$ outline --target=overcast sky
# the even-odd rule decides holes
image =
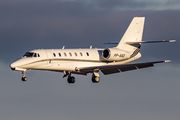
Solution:
[[[145,0],[85,0],[0,0],[0,51],[1,55],[0,60],[0,119],[5,120],[51,120],[55,120],[59,119],[66,120],[156,120],[179,120],[180,116],[180,97],[179,93],[180,89],[180,58],[179,54],[180,50],[180,2],[177,0],[153,0],[149,1]],[[118,42],[121,38],[134,16],[146,17],[143,40],[165,40],[176,39],[177,43],[144,44],[141,49],[142,57],[134,62],[144,62],[160,60],[172,60],[172,62],[155,65],[156,67],[139,70],[110,75],[106,76],[100,73],[100,82],[96,84],[91,83],[91,74],[84,76],[75,75],[76,79],[76,83],[70,86],[64,78],[62,73],[42,71],[28,71],[26,75],[28,79],[27,83],[20,80],[22,76],[21,72],[11,71],[9,65],[14,61],[22,56],[26,52],[30,50],[42,48],[62,48],[64,45],[67,48],[89,48],[89,46],[104,48],[110,47],[103,42]]]

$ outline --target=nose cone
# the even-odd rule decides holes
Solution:
[[[13,70],[15,70],[20,67],[21,67],[22,63],[21,59],[20,59],[16,61],[11,64],[10,63],[10,68]]]
[[[10,63],[10,68],[13,70],[15,70],[16,65],[13,63],[11,65]]]
[[[17,62],[12,62],[14,63],[10,64],[10,68],[13,70],[16,70],[14,69],[18,66]]]
[[[10,67],[12,70],[21,71],[26,71],[26,69],[24,67],[23,69],[24,61],[23,59],[20,59],[16,61],[11,64],[10,63]]]

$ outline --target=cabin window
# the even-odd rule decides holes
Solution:
[[[39,53],[38,52],[38,57],[40,57]]]
[[[90,53],[86,52],[87,56],[89,56],[89,54]]]
[[[65,52],[64,54],[65,58],[67,55]]]
[[[71,55],[73,54],[69,53],[70,56],[73,56]]]
[[[76,51],[75,53],[74,53],[76,57],[77,55]]]
[[[57,54],[53,53],[54,57],[56,57],[56,55]]]
[[[59,53],[59,57],[61,57],[61,53]]]
[[[80,55],[83,56],[83,55],[80,51]]]

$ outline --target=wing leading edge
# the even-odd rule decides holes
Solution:
[[[116,73],[128,71],[133,70],[144,68],[151,67],[155,65],[153,64],[159,63],[170,62],[170,60],[166,60],[164,61],[157,61],[151,62],[139,63],[131,64],[115,65],[110,65],[98,66],[83,68],[78,68],[78,71],[87,73],[96,71],[100,71],[105,75]]]

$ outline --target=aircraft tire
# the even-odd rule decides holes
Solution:
[[[94,83],[98,83],[100,80],[100,78],[96,76],[93,76],[92,79],[93,84]]]
[[[71,84],[75,83],[75,77],[71,76],[73,77],[68,77],[67,80],[68,83]]]
[[[22,80],[23,81],[27,81],[27,77],[22,77],[21,81]]]

